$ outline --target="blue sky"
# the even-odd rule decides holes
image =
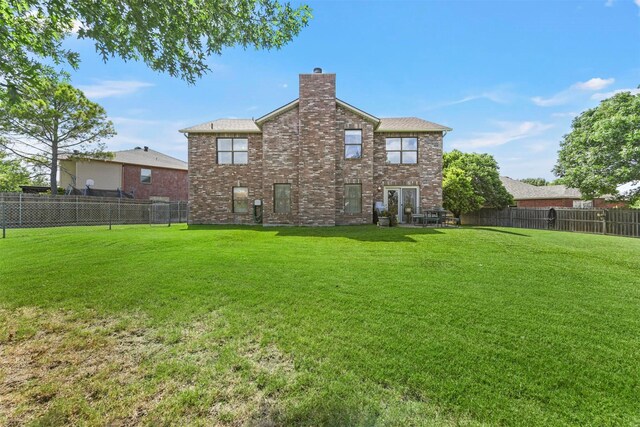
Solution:
[[[191,86],[182,81],[149,70],[143,63],[125,62],[115,59],[103,64],[90,41],[68,40],[68,46],[81,52],[81,68],[72,73],[72,82],[105,107],[119,134],[106,143],[112,151],[146,145],[186,161],[187,142],[177,129],[222,117],[258,117],[297,97],[298,74],[311,72],[315,66],[337,74],[337,97],[379,117],[416,116],[454,128],[445,138],[445,148],[490,153],[499,161],[501,173],[515,178],[538,177],[551,178],[561,135],[568,133],[572,117],[618,90],[636,90],[640,82],[640,0],[540,1],[492,1],[376,1],[311,1],[314,19],[291,44],[278,51],[232,48],[209,60],[213,71]]]

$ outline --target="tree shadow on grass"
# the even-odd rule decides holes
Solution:
[[[346,238],[366,242],[407,242],[416,243],[417,241],[414,236],[443,234],[440,230],[432,228],[388,227],[378,227],[374,225],[337,226],[333,227],[307,227],[285,226],[271,226],[265,227],[258,225],[254,226],[246,225],[189,225],[186,231],[227,230],[248,230],[260,232],[275,233],[279,237],[304,237],[327,238]]]
[[[506,234],[524,237],[532,237],[529,235],[520,233],[512,231],[503,230],[494,228],[480,227],[471,226],[467,227],[464,227],[469,229],[476,230],[492,232]]]

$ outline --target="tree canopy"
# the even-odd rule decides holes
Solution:
[[[537,186],[544,186],[551,185],[551,182],[548,181],[544,178],[522,178],[524,179],[519,179],[519,181],[532,185]]]
[[[563,184],[580,189],[584,198],[592,198],[606,194],[616,194],[618,185],[640,181],[640,94],[633,95],[629,92],[623,92],[601,102],[599,106],[584,112],[573,120],[571,132],[563,138],[554,172]],[[636,189],[634,194],[628,195],[634,198],[640,196],[640,189]]]
[[[66,82],[48,80],[44,85],[29,89],[17,100],[11,100],[7,91],[0,91],[0,147],[27,162],[35,168],[44,168],[49,170],[49,180],[52,194],[56,194],[58,161],[61,155],[74,156],[104,157],[109,155],[102,140],[115,135],[113,125],[107,118],[105,110],[99,105],[88,100],[83,93]]]
[[[19,160],[10,158],[0,149],[0,192],[15,192],[20,191],[20,185],[27,185],[30,181],[30,172],[23,166]]]
[[[457,149],[443,155],[443,206],[458,216],[462,213],[471,212],[482,207],[503,208],[513,203],[513,199],[500,180],[498,164],[490,154],[464,153]],[[471,184],[472,191],[470,191],[468,184]]]
[[[455,166],[451,166],[443,171],[443,203],[444,207],[453,213],[455,217],[459,217],[461,213],[466,213],[475,211],[479,209],[483,206],[485,199],[474,191],[471,176],[463,170]]]
[[[265,49],[280,48],[292,40],[307,24],[311,16],[311,9],[305,5],[294,8],[288,3],[280,3],[276,0],[197,0],[181,1],[173,0],[153,1],[113,0],[97,3],[91,0],[0,0],[0,82],[13,96],[24,87],[38,84],[40,75],[50,68],[47,64],[67,64],[76,69],[79,63],[79,54],[64,47],[64,39],[74,34],[81,39],[92,39],[104,62],[115,55],[125,60],[141,60],[153,70],[164,72],[192,83],[209,70],[208,57],[222,52],[223,48],[237,46]]]

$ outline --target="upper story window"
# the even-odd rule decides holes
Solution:
[[[248,164],[248,138],[217,138],[217,164]]]
[[[362,158],[362,130],[345,130],[345,159],[358,159]]]
[[[152,173],[151,169],[146,169],[142,168],[141,170],[140,177],[140,182],[144,184],[151,184],[151,181]]]
[[[398,137],[394,138],[386,138],[386,142],[387,164],[416,164],[417,162],[418,139],[415,137],[403,137],[401,138]]]

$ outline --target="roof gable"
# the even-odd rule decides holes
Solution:
[[[299,102],[299,98],[297,98],[292,101],[274,110],[259,118],[254,121],[259,127],[265,122],[289,110],[298,106]]]
[[[380,119],[374,116],[347,103],[346,102],[336,98],[336,104],[341,107],[346,109],[378,125],[380,123]]]

